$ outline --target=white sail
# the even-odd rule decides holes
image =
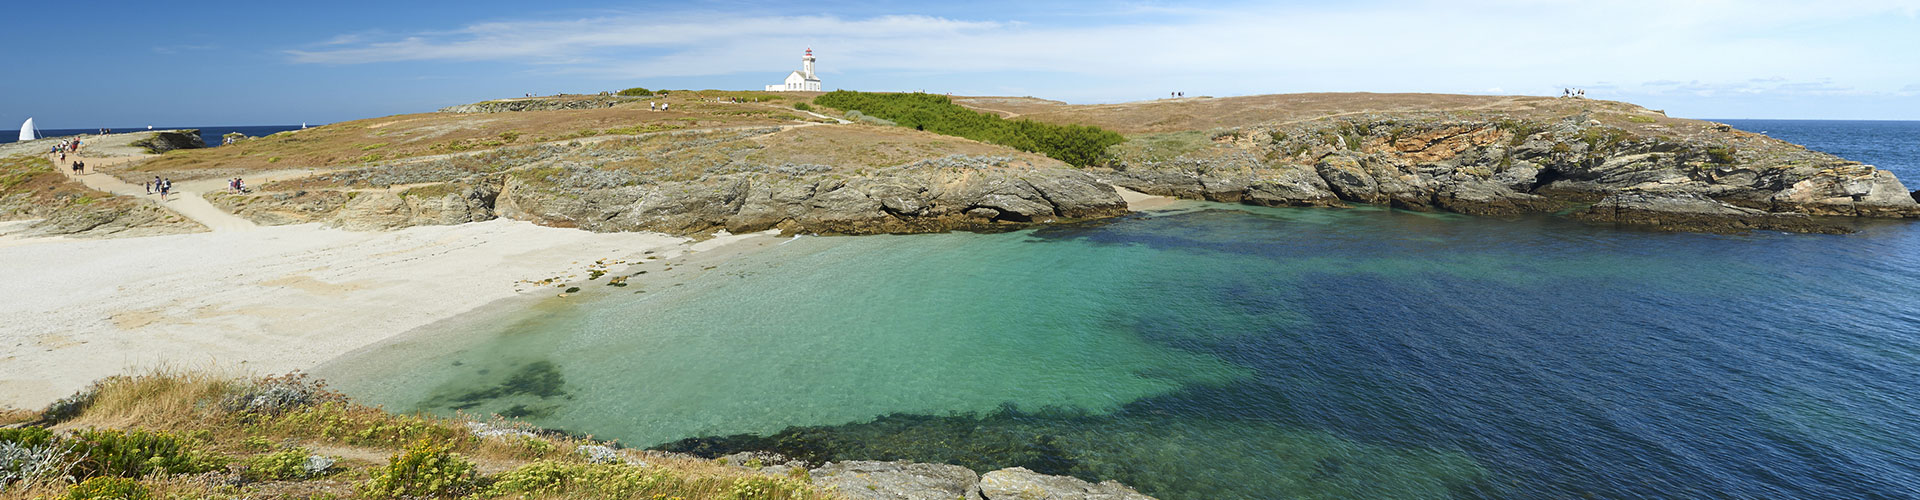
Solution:
[[[38,133],[34,126],[34,120],[30,116],[23,124],[20,129],[18,141],[29,141],[38,139]]]

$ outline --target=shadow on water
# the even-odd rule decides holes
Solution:
[[[749,434],[685,439],[655,448],[711,457],[747,450],[773,451],[813,463],[842,460],[906,460],[957,464],[981,472],[1020,466],[1044,474],[1068,475],[1091,481],[1116,480],[1161,498],[1252,499],[1277,498],[1450,498],[1490,489],[1485,472],[1469,457],[1457,452],[1367,445],[1327,433],[1264,423],[1195,419],[1128,410],[1111,416],[1050,407],[1030,412],[1008,406],[989,414],[940,416],[893,414],[863,423],[834,426],[795,427],[767,436]]]
[[[490,368],[476,368],[472,378],[444,385],[434,390],[419,406],[423,409],[447,409],[472,413],[493,414],[511,418],[541,418],[549,416],[563,403],[574,398],[564,389],[566,382],[556,363],[546,360],[538,360],[521,364],[507,372],[505,377],[492,376]]]

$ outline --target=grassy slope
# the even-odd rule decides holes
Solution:
[[[538,498],[825,499],[838,497],[807,486],[803,472],[785,477],[688,457],[620,451],[622,465],[591,465],[577,449],[598,444],[589,439],[548,435],[479,437],[469,430],[468,420],[399,415],[355,404],[315,383],[298,377],[232,378],[201,373],[159,372],[140,376],[109,378],[80,394],[78,409],[48,428],[61,433],[90,429],[138,430],[162,433],[183,440],[200,462],[226,463],[215,472],[197,475],[154,475],[137,479],[158,498],[372,498],[364,487],[405,450],[430,444],[445,447],[478,472],[464,490],[475,498]],[[276,479],[263,476],[263,457],[288,450],[305,450],[339,459],[335,467],[318,477]],[[0,498],[40,498],[65,494],[72,484],[64,477],[48,477],[27,488],[8,488]],[[0,426],[45,425],[41,412],[0,409]],[[261,399],[296,402],[277,406],[244,404]],[[493,428],[515,428],[513,421],[491,421]]]

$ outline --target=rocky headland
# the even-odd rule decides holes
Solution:
[[[1115,187],[1176,198],[1274,206],[1344,207],[1359,204],[1482,215],[1568,214],[1597,223],[1670,230],[1736,232],[1752,229],[1846,233],[1850,218],[1920,218],[1920,202],[1892,173],[1721,124],[1674,118],[1629,104],[1579,99],[1388,94],[1316,94],[1186,99],[1085,106],[1022,98],[956,98],[957,104],[1019,120],[1100,126],[1127,135],[1086,168],[992,144],[868,122],[835,124],[781,102],[725,102],[725,95],[673,94],[674,112],[649,112],[646,99],[612,96],[512,99],[450,107],[438,113],[369,119],[243,141],[233,147],[168,154],[114,173],[127,178],[265,175],[250,193],[209,193],[209,202],[264,225],[322,222],[345,228],[373,230],[508,218],[595,231],[653,231],[682,235],[774,229],[821,234],[870,234],[1002,229],[1115,216],[1127,210]]]

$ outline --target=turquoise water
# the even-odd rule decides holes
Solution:
[[[403,410],[513,414],[539,424],[642,446],[709,454],[770,448],[806,459],[907,459],[956,463],[982,470],[1018,465],[1051,473],[1120,480],[1163,498],[1901,498],[1920,490],[1920,333],[1920,225],[1869,224],[1857,235],[1698,235],[1622,231],[1545,217],[1507,219],[1360,209],[1286,209],[1194,203],[1185,211],[1010,233],[800,239],[684,274],[638,274],[627,289],[593,285],[584,301],[543,303],[536,314],[488,319],[345,358],[319,370],[352,395]]]

